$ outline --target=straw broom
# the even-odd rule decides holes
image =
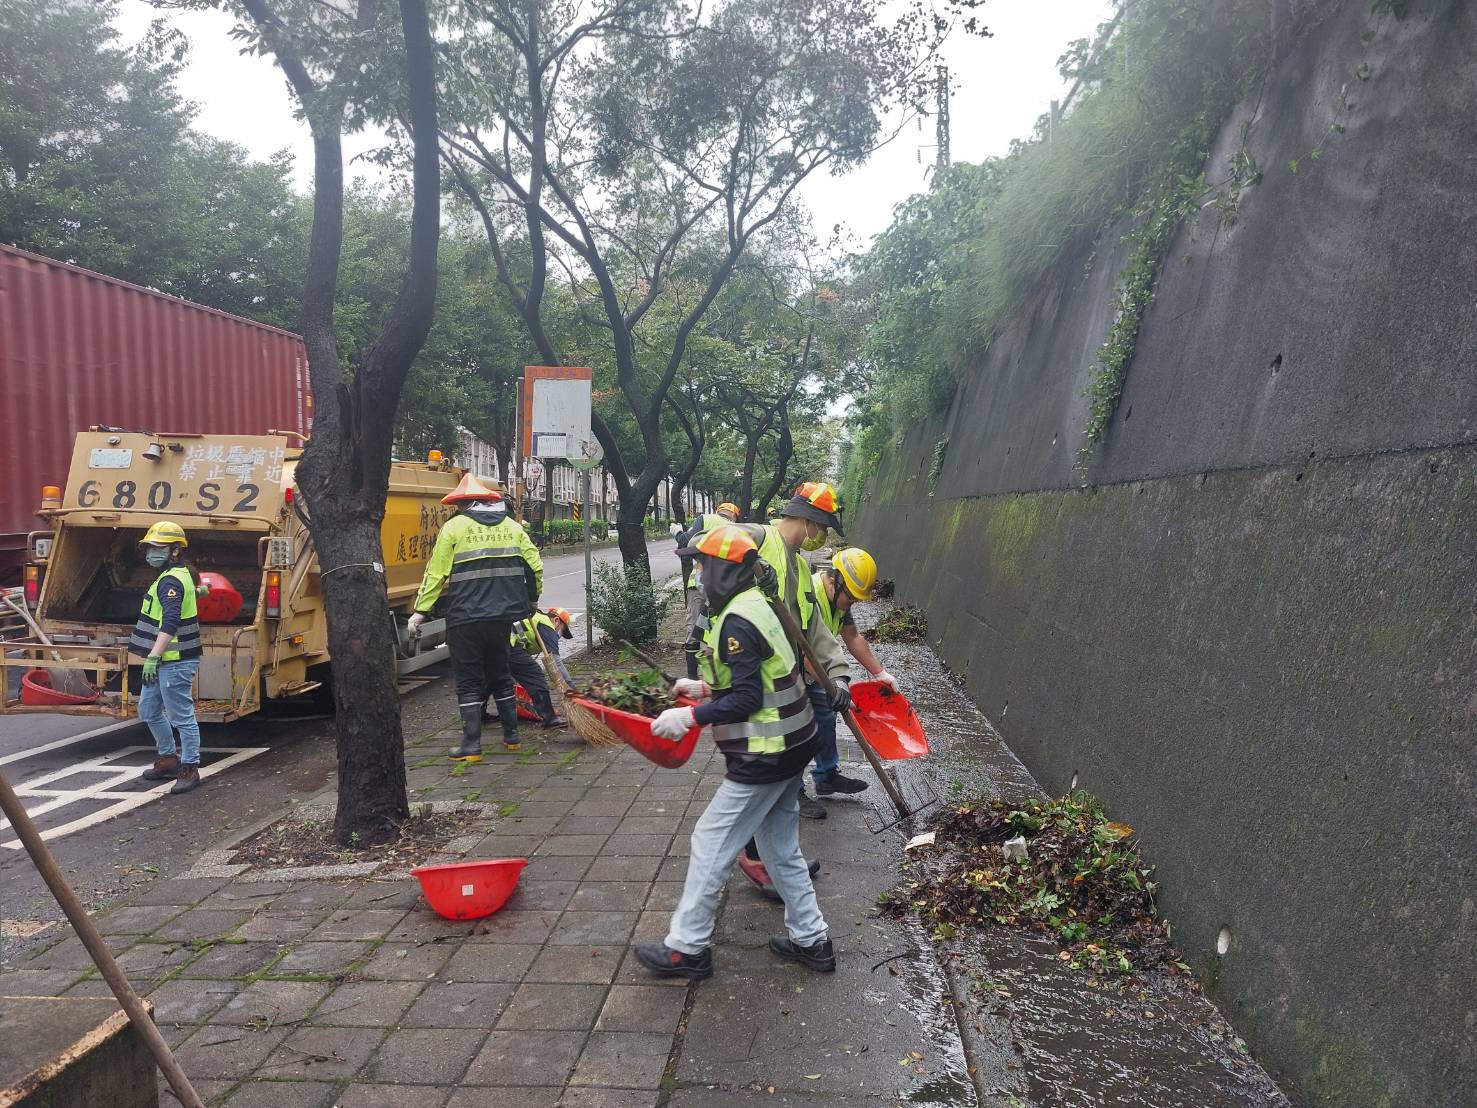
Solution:
[[[606,748],[624,746],[624,742],[594,713],[574,699],[575,691],[567,680],[557,661],[539,634],[538,639],[541,652],[541,660],[551,691],[557,689],[563,702],[565,717],[571,728],[587,745]]]

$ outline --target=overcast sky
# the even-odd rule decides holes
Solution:
[[[951,146],[954,161],[974,161],[1005,152],[1012,138],[1025,135],[1054,98],[1065,93],[1054,64],[1070,40],[1090,36],[1097,25],[1111,17],[1111,0],[987,0],[980,13],[995,35],[985,40],[956,33],[943,50],[953,83]],[[281,76],[268,58],[242,56],[228,34],[233,20],[217,11],[167,13],[167,18],[183,30],[192,43],[191,61],[180,82],[184,95],[200,107],[196,128],[244,146],[257,159],[288,147],[295,156],[298,184],[306,190],[311,181],[311,148],[306,127],[293,118],[291,101]],[[841,222],[863,244],[889,224],[893,206],[926,186],[925,170],[934,160],[933,120],[912,124],[860,168],[841,178],[825,177],[807,182],[802,194],[822,235]],[[136,41],[158,13],[142,0],[125,0],[118,23],[127,41]],[[345,150],[352,155],[365,145],[348,142]]]

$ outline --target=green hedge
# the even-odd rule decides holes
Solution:
[[[583,542],[584,526],[582,521],[566,519],[556,519],[549,522],[549,531],[546,541],[551,544],[571,544]],[[609,536],[609,525],[603,520],[590,520],[590,532],[592,541],[603,541]]]

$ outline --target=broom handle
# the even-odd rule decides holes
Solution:
[[[113,958],[101,936],[59,868],[4,774],[0,772],[0,807],[44,880],[125,1013],[152,1053],[157,1065],[184,1108],[204,1108],[203,1103],[157,1028],[144,1005]]]
[[[809,667],[823,685],[829,699],[834,702],[836,694],[835,682],[821,665],[812,647],[801,630],[793,614],[777,597],[771,596],[767,599],[786,632],[801,653]],[[881,764],[880,759],[865,738],[852,710],[849,706],[844,714],[844,718],[888,796],[902,818],[907,818],[911,813]]]
[[[621,643],[638,659],[657,671],[662,678],[669,686],[675,683],[677,679],[663,670],[660,663],[651,656],[645,653],[627,640],[621,639]]]

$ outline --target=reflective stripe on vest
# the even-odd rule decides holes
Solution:
[[[763,525],[764,538],[759,547],[759,556],[775,570],[778,580],[778,594],[792,610],[798,609],[799,622],[802,629],[810,629],[815,609],[815,601],[810,575],[802,557],[788,549],[775,525]],[[792,582],[795,592],[791,593]]]
[[[160,657],[163,662],[180,660],[183,652],[199,653],[202,648],[197,613],[197,600],[194,581],[188,569],[182,566],[173,566],[159,575],[146,592],[140,614],[130,638],[129,647],[131,652],[151,653],[161,628],[163,611],[158,595],[159,584],[166,578],[173,578],[179,581],[183,588],[180,619],[176,634]]]
[[[813,575],[812,582],[817,609],[823,622],[833,635],[839,635],[843,613],[835,604],[827,590],[824,571],[819,571]]]
[[[535,612],[533,616],[515,623],[510,634],[510,645],[516,646],[521,645],[531,654],[542,654],[542,649],[537,628],[545,625],[552,630],[554,626],[552,619],[543,612]]]
[[[732,670],[718,657],[723,627],[730,615],[738,615],[752,624],[772,649],[771,655],[760,663],[763,704],[747,721],[712,725],[714,737],[719,746],[751,754],[778,754],[809,737],[813,727],[814,714],[793,649],[768,602],[757,588],[747,589],[732,599],[705,636],[705,650],[701,657],[705,679],[716,693],[732,686]]]

